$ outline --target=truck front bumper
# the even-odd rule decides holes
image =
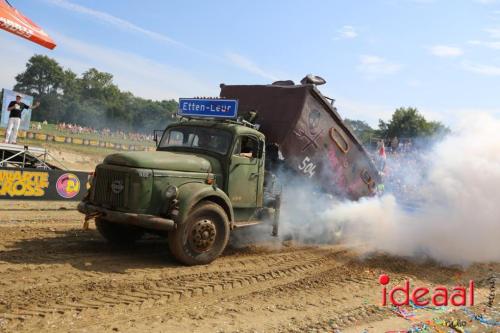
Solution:
[[[97,215],[106,219],[106,221],[123,224],[132,225],[148,229],[167,231],[175,229],[176,225],[174,220],[160,217],[153,215],[122,212],[112,210],[98,206],[93,205],[87,202],[83,201],[78,204],[77,210],[87,216],[92,215]]]

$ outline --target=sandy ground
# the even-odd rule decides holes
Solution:
[[[487,319],[500,320],[498,294],[492,308],[485,305],[490,292],[488,277],[500,271],[500,263],[478,264],[466,268],[441,266],[432,262],[421,262],[380,254],[361,257],[357,248],[348,248],[341,245],[307,245],[279,241],[268,237],[261,241],[251,241],[245,231],[234,235],[230,245],[219,259],[207,266],[187,267],[179,265],[170,257],[166,240],[150,236],[129,248],[114,248],[107,244],[96,231],[92,222],[90,230],[82,230],[82,217],[75,209],[76,203],[0,201],[0,332],[298,332],[371,332],[406,331],[425,321],[430,328],[419,332],[461,332],[442,325],[444,319],[464,319],[466,332],[500,332],[500,326],[485,325],[469,317],[459,308],[431,309],[405,309],[407,313],[381,306],[381,288],[377,279],[382,272],[391,276],[391,285],[400,284],[407,278],[414,285],[433,286],[441,283],[449,287],[476,280],[476,306],[469,309]],[[92,169],[101,156],[82,157],[71,152],[54,153],[78,169]]]
[[[94,152],[89,151],[84,154],[78,151],[76,151],[69,146],[66,148],[61,147],[47,146],[47,148],[50,154],[48,161],[53,163],[58,166],[62,165],[63,166],[68,169],[78,171],[93,171],[96,165],[102,162],[106,154],[98,149]]]
[[[56,332],[72,331],[83,332],[110,331],[141,332],[341,332],[382,332],[407,329],[420,320],[436,318],[467,318],[460,309],[450,313],[419,309],[412,320],[406,320],[380,304],[381,290],[378,280],[379,273],[387,273],[396,284],[408,278],[414,283],[430,286],[438,284],[453,285],[475,279],[477,285],[475,313],[483,311],[489,290],[486,279],[492,270],[499,272],[500,264],[474,265],[465,270],[440,266],[430,262],[420,263],[379,254],[360,259],[355,249],[347,249],[340,245],[322,245],[308,246],[282,242],[244,243],[245,235],[239,235],[240,242],[233,240],[223,256],[210,265],[194,267],[180,266],[170,258],[165,240],[152,236],[127,249],[114,248],[105,243],[92,226],[91,230],[82,231],[82,217],[68,205],[53,203],[37,207],[24,203],[1,208],[0,213],[0,331],[13,332],[45,331]],[[469,332],[495,332],[494,327],[487,327],[474,320],[466,320]],[[434,332],[448,332],[444,326]]]

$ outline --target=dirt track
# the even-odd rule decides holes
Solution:
[[[484,307],[487,291],[485,279],[492,268],[499,272],[499,265],[475,265],[464,271],[457,268],[444,268],[432,263],[417,264],[401,259],[379,255],[361,260],[354,250],[336,246],[306,246],[268,242],[251,245],[230,246],[220,258],[210,265],[198,267],[181,267],[170,258],[165,241],[154,237],[140,242],[133,248],[123,249],[113,248],[106,244],[93,228],[88,231],[82,230],[82,218],[75,210],[49,209],[44,210],[0,209],[0,331],[72,331],[235,332],[331,332],[338,328],[343,332],[384,332],[388,330],[408,328],[411,323],[397,316],[387,307],[380,307],[381,290],[377,277],[382,272],[390,275],[393,283],[409,277],[414,284],[452,284],[474,278],[478,287],[476,301]],[[476,330],[471,326],[473,332],[495,332],[481,326]]]

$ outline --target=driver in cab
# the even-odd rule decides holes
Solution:
[[[244,137],[239,140],[235,150],[235,155],[252,159],[252,158],[256,156],[256,148],[254,142],[249,138]]]
[[[253,151],[251,146],[245,146],[247,147],[242,147],[241,151],[239,155],[243,157],[252,158],[253,158]]]

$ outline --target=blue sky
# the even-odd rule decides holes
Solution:
[[[308,73],[320,75],[329,82],[320,90],[336,99],[340,113],[345,117],[364,120],[375,126],[379,118],[387,119],[397,106],[416,106],[428,117],[453,126],[459,114],[483,111],[500,117],[500,0],[435,0],[267,1],[172,1],[146,0],[140,1],[10,0],[13,5],[44,28],[59,44],[54,51],[49,51],[0,30],[1,55],[0,87],[12,88],[15,74],[23,71],[25,63],[33,54],[46,54],[78,73],[92,67],[114,74],[116,83],[123,89],[143,97],[155,99],[217,95],[219,83],[256,84],[269,83],[277,79],[292,79],[297,82]]]

